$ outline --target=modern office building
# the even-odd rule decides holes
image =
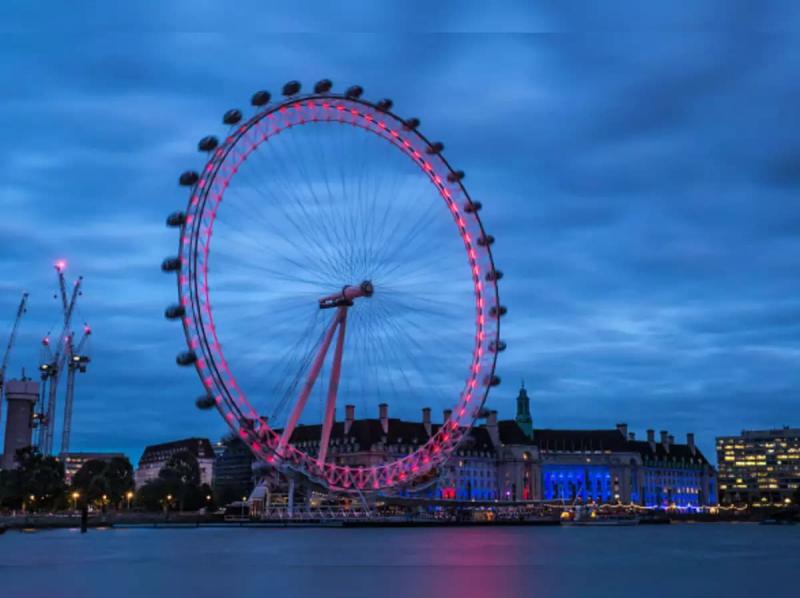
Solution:
[[[791,503],[800,486],[800,428],[785,427],[780,429],[744,431],[739,435],[735,436],[718,437],[716,443],[721,501],[725,504],[786,505]]]
[[[201,483],[211,485],[213,481],[213,476],[215,453],[209,440],[205,438],[189,438],[156,445],[151,445],[146,447],[139,461],[135,474],[135,484],[137,488],[148,482],[157,478],[162,467],[168,462],[171,457],[177,453],[185,451],[189,453],[197,459],[200,472]]]
[[[33,416],[34,407],[38,399],[39,389],[39,383],[28,379],[8,380],[5,385],[5,396],[7,408],[3,455],[0,461],[0,469],[11,469],[16,467],[16,453],[20,449],[32,446]]]
[[[230,436],[220,441],[221,449],[217,447],[214,467],[213,486],[222,496],[240,497],[249,495],[253,488],[254,484],[253,464],[255,459],[248,446],[237,436]]]

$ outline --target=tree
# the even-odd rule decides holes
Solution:
[[[127,457],[113,457],[107,464],[105,475],[108,484],[109,496],[114,504],[120,504],[126,494],[134,488],[134,477],[133,468]]]
[[[17,451],[17,461],[19,465],[16,469],[4,471],[0,477],[0,500],[4,506],[12,508],[20,508],[23,503],[28,505],[28,509],[52,509],[65,502],[64,465],[53,456],[44,456],[32,448],[25,448]]]
[[[157,478],[146,483],[138,489],[135,498],[135,502],[136,506],[141,507],[148,511],[158,511],[162,509],[164,505],[165,497],[170,493],[167,488],[167,484],[163,479]]]
[[[128,459],[124,457],[115,457],[109,460],[88,460],[73,477],[72,484],[73,490],[79,492],[86,500],[94,502],[102,501],[105,505],[106,502],[119,506],[128,491],[134,488],[133,469]],[[102,500],[105,495],[106,501]]]
[[[164,482],[167,492],[177,497],[180,512],[184,510],[187,498],[197,493],[200,482],[200,469],[196,458],[189,451],[180,451],[173,454],[159,472],[159,479]]]

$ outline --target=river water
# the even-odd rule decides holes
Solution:
[[[237,528],[139,529],[91,530],[83,536],[75,530],[27,532],[10,531],[0,537],[0,597],[5,598],[184,597],[382,597],[578,597],[611,596],[732,598],[741,596],[800,595],[800,526],[767,526],[722,523],[608,528],[517,527],[410,529]]]

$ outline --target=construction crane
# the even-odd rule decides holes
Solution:
[[[18,329],[23,315],[27,309],[27,305],[28,293],[23,293],[20,303],[18,307],[15,319],[2,361],[0,364],[0,420],[2,417],[2,404],[4,393],[5,374],[9,361],[11,352],[15,342]]]
[[[62,260],[55,264],[58,277],[64,317],[62,330],[55,344],[55,350],[51,349],[49,336],[43,340],[43,362],[40,367],[43,384],[41,399],[42,403],[47,402],[43,413],[37,414],[39,422],[39,451],[46,456],[52,454],[55,428],[55,419],[58,383],[69,352],[68,346],[72,335],[70,328],[73,314],[82,283],[82,277],[78,277],[70,295],[68,296],[64,274],[65,264]]]
[[[84,323],[83,335],[77,345],[74,344],[74,334],[69,335],[66,354],[67,360],[67,375],[66,390],[64,410],[64,421],[62,433],[61,450],[61,454],[69,452],[72,412],[73,408],[75,376],[77,372],[85,373],[87,365],[90,361],[90,357],[84,354],[85,346],[92,332],[90,327]]]

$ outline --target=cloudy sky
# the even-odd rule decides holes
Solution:
[[[491,394],[489,404],[510,418],[519,381],[526,380],[537,427],[609,427],[622,420],[641,435],[646,428],[668,429],[679,438],[694,430],[708,454],[715,435],[800,422],[800,200],[799,42],[778,32],[792,20],[782,13],[748,10],[748,3],[734,3],[724,16],[715,8],[644,15],[645,25],[619,24],[613,11],[593,16],[578,8],[532,14],[519,2],[499,16],[401,10],[352,17],[322,9],[302,18],[251,7],[236,14],[205,8],[140,9],[130,14],[103,9],[40,18],[32,4],[7,3],[0,56],[0,206],[0,320],[5,336],[23,289],[32,294],[12,363],[12,375],[37,368],[40,338],[58,324],[53,261],[66,257],[70,275],[84,274],[86,284],[77,319],[92,324],[91,370],[79,379],[74,419],[73,450],[124,450],[137,460],[143,445],[191,435],[219,436],[225,431],[221,419],[192,406],[200,386],[194,373],[176,368],[173,355],[183,347],[180,329],[162,318],[163,307],[174,300],[174,281],[159,271],[160,259],[175,252],[175,234],[163,225],[165,214],[182,207],[185,197],[176,184],[178,172],[201,164],[194,145],[202,135],[221,132],[221,114],[230,107],[244,107],[255,89],[278,89],[286,80],[332,78],[337,88],[361,83],[369,98],[392,97],[399,115],[421,117],[427,136],[445,141],[450,162],[467,172],[470,193],[484,203],[483,220],[496,240],[496,262],[506,272],[501,291],[509,310],[503,333],[509,345],[497,371],[505,382]]]

